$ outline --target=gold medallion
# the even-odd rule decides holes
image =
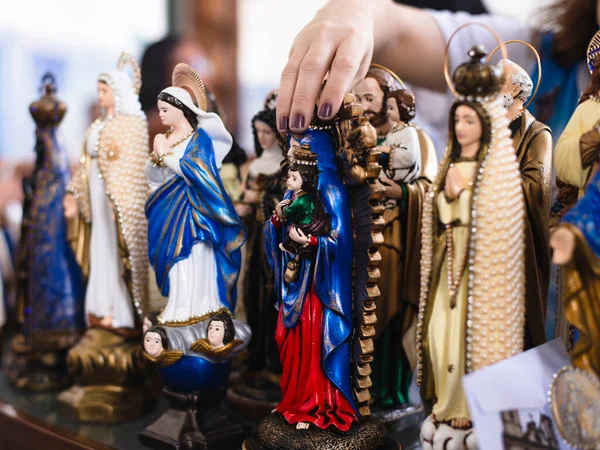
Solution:
[[[550,399],[553,419],[562,437],[570,446],[580,449],[591,450],[596,449],[600,439],[600,381],[596,375],[591,372],[569,366],[565,366],[558,372],[554,376],[550,391]]]

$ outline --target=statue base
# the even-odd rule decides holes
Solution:
[[[142,347],[138,339],[128,340],[122,336],[101,328],[92,328],[87,331],[78,344],[69,351],[67,361],[69,371],[77,380],[76,385],[58,395],[61,412],[81,422],[112,423],[134,419],[148,411],[154,402],[146,387],[148,363],[144,357]]]
[[[66,361],[68,349],[38,349],[26,344],[24,336],[20,333],[11,340],[11,347],[7,365],[5,370],[8,380],[18,389],[25,391],[40,392],[58,390],[68,387],[74,381],[68,374]]]
[[[478,450],[477,442],[474,430],[472,428],[466,429],[460,429],[454,428],[447,424],[435,421],[430,414],[426,419],[421,429],[420,437],[423,450],[444,450],[448,449],[459,450]]]
[[[403,443],[403,447],[408,450],[415,448],[420,448],[420,430],[425,418],[425,413],[423,405],[404,405],[406,406],[391,408],[371,407],[371,415],[384,423],[393,437],[397,440]]]
[[[259,421],[273,410],[281,400],[280,376],[265,371],[257,373],[243,373],[238,383],[231,385],[227,392],[227,399],[235,413],[240,415],[250,420]]]
[[[400,446],[389,434],[384,424],[374,417],[364,418],[347,432],[343,433],[339,432],[334,429],[323,430],[312,425],[308,430],[297,430],[295,424],[291,425],[278,413],[272,413],[260,422],[256,435],[249,438],[243,444],[243,450],[320,450],[324,449],[333,450],[345,450],[349,449],[358,450],[401,450]]]
[[[140,389],[133,387],[113,385],[94,385],[88,386],[74,385],[69,389],[60,393],[57,399],[61,413],[72,420],[88,423],[115,423],[140,417],[150,409],[151,399],[149,395]]]
[[[250,432],[249,427],[241,424],[230,417],[221,409],[222,391],[214,391],[198,392],[186,394],[173,392],[165,388],[163,392],[167,400],[169,409],[157,420],[142,431],[139,436],[140,443],[149,448],[157,450],[222,450],[232,448],[239,448],[245,437]]]

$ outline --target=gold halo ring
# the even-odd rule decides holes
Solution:
[[[538,91],[540,85],[542,73],[542,69],[541,60],[539,54],[535,48],[529,43],[525,41],[516,39],[506,41],[499,45],[489,54],[488,59],[488,63],[491,58],[496,52],[496,51],[510,43],[520,43],[530,48],[535,55],[537,61],[538,67],[538,75],[537,80],[536,87],[533,93],[530,97],[528,101],[522,106],[522,110],[525,110],[531,103],[535,97]]]
[[[508,59],[506,50],[504,46],[501,46],[502,40],[495,30],[489,26],[485,24],[477,22],[467,22],[457,28],[452,34],[448,40],[445,48],[444,55],[444,75],[448,86],[451,91],[456,97],[460,96],[453,86],[451,78],[449,72],[449,48],[452,40],[459,31],[471,25],[480,26],[484,28],[495,38],[501,49],[503,59]]]
[[[173,72],[172,79],[173,86],[184,88],[190,91],[198,106],[203,111],[207,112],[207,99],[205,86],[202,80],[196,71],[188,65],[184,63],[178,63]]]
[[[395,73],[390,69],[382,65],[374,63],[370,63],[369,71],[371,68],[378,69],[386,72],[387,73],[398,82],[402,89],[406,89],[404,84],[401,78]]]

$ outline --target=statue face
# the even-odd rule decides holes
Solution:
[[[520,113],[524,103],[522,100],[517,97],[521,91],[521,88],[512,82],[514,76],[519,70],[517,67],[507,64],[504,69],[504,79],[500,90],[500,94],[504,101],[504,105],[508,112],[508,118],[512,121]]]
[[[223,346],[223,341],[225,333],[225,327],[223,322],[218,320],[213,320],[210,324],[208,328],[207,335],[208,340],[210,344],[213,348],[219,348]]]
[[[161,354],[164,349],[162,345],[162,338],[158,333],[154,332],[147,332],[144,336],[144,348],[147,354],[155,358]]]
[[[276,136],[274,131],[265,123],[259,120],[254,121],[254,125],[259,143],[262,149],[269,149],[274,147],[276,142]]]
[[[188,123],[184,116],[183,111],[164,101],[158,99],[157,106],[158,104],[159,115],[161,122],[165,125],[171,127],[183,123]]]
[[[387,115],[388,119],[392,122],[397,123],[401,122],[399,109],[398,106],[397,99],[389,96],[387,104],[388,103]]]
[[[380,127],[387,122],[386,111],[382,111],[384,100],[384,93],[375,79],[370,77],[367,77],[355,86],[352,92],[355,96],[357,101],[362,105],[364,114],[370,121],[373,126]]]
[[[98,104],[104,108],[109,108],[114,107],[115,102],[112,90],[109,85],[103,82],[99,81],[97,85]]]
[[[303,181],[301,176],[299,172],[295,171],[288,171],[288,177],[286,183],[288,189],[294,192],[298,192],[302,187]]]
[[[462,146],[468,146],[481,141],[482,133],[482,123],[476,111],[470,107],[465,105],[459,105],[455,111],[455,132],[458,143]]]

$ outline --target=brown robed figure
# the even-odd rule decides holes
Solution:
[[[550,212],[552,165],[552,134],[549,127],[535,119],[533,115],[523,108],[524,104],[531,95],[533,84],[524,69],[509,60],[503,60],[498,64],[505,67],[505,76],[500,92],[504,99],[504,105],[507,109],[513,143],[519,165],[527,214],[525,226],[526,310],[525,341],[525,349],[532,348],[545,342],[545,321],[550,275],[549,222]]]
[[[370,391],[377,405],[389,408],[401,407],[409,403],[408,394],[412,373],[416,365],[416,319],[420,289],[421,225],[422,207],[427,191],[437,172],[437,156],[431,139],[421,130],[403,119],[403,124],[395,125],[387,113],[395,108],[400,109],[412,108],[408,117],[415,115],[414,97],[406,102],[412,95],[395,97],[394,93],[406,90],[397,76],[387,68],[372,64],[364,80],[354,87],[353,92],[378,134],[377,145],[385,152],[390,152],[379,180],[386,188],[386,196],[384,218],[386,223],[383,233],[383,243],[380,248],[381,260],[380,266],[381,280],[378,285],[381,295],[377,298],[375,350],[371,379],[373,384]],[[394,159],[403,151],[407,151],[412,146],[418,146],[420,153],[420,169],[416,178],[409,182],[398,181],[396,176],[402,168]],[[413,136],[390,146],[390,135],[398,131]],[[390,170],[385,169],[386,164]]]

